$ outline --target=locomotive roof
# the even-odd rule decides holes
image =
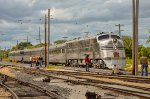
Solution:
[[[96,38],[97,36],[110,35],[114,35],[119,36],[115,33],[111,33],[105,32],[107,33],[104,32],[102,33],[101,33],[95,36],[85,37],[86,38],[77,39],[65,42],[68,43],[72,43],[73,42],[85,40],[92,39]]]
[[[50,47],[50,51],[51,50],[58,48],[64,48],[66,44],[67,43],[64,43],[62,44],[51,45]]]
[[[70,43],[78,41],[88,40],[89,39],[93,39],[97,37],[95,36],[90,36],[92,37],[87,37],[79,39],[68,41],[65,43]]]
[[[117,35],[113,33],[101,33],[96,36],[87,37],[79,39],[68,41],[62,44],[51,45],[50,47],[50,51],[51,50],[58,48],[64,48],[66,44],[67,43],[71,43],[75,42],[80,41],[91,39],[93,39],[97,37],[97,36],[110,35]],[[44,48],[45,47],[41,47],[39,48],[27,49],[14,51],[8,52],[11,53],[17,53],[22,51],[26,52],[30,51],[34,51],[43,50]]]
[[[44,48],[42,47],[39,48],[27,49],[14,51],[9,52],[10,54],[13,53],[26,52],[31,51],[35,51],[42,50]]]
[[[28,51],[35,51],[42,50],[44,48],[42,47],[39,48],[27,49],[22,50],[25,52]]]

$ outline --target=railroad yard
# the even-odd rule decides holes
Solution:
[[[150,23],[149,25],[150,17],[149,13],[150,9],[150,0],[75,0],[71,1],[69,0],[0,0],[0,44],[0,99],[150,99]]]
[[[31,67],[30,68],[28,64],[18,64],[14,65],[8,64],[10,65],[5,65],[1,66],[0,72],[1,74],[1,85],[0,90],[1,92],[0,97],[3,99],[3,98],[7,99],[11,99],[11,97],[19,97],[13,99],[68,99],[85,99],[85,93],[88,92],[95,93],[100,96],[102,97],[98,99],[149,99],[150,97],[150,78],[148,77],[133,76],[129,73],[125,73],[122,75],[110,75],[110,70],[102,70],[100,69],[96,71],[98,72],[93,72],[92,68],[90,68],[91,72],[85,72],[85,68],[68,67],[60,66],[56,69],[48,69],[42,68],[38,69],[35,67]],[[6,85],[9,89],[6,90]]]

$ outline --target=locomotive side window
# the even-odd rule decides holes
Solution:
[[[109,35],[101,35],[103,36],[99,36],[98,39],[98,40],[102,40],[110,38],[109,37]]]

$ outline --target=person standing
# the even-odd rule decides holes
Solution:
[[[148,61],[147,57],[142,54],[142,57],[140,58],[141,70],[141,75],[142,77],[145,73],[145,76],[148,76]]]
[[[114,66],[112,69],[112,73],[110,74],[115,75],[121,74],[118,67],[115,65]]]
[[[42,67],[43,58],[40,56],[38,60],[39,62],[39,66]]]
[[[36,65],[36,57],[34,55],[32,58],[32,66],[35,67]]]
[[[85,60],[86,66],[86,71],[89,72],[89,68],[90,62],[89,55],[87,55],[84,60]]]
[[[21,61],[22,64],[24,62],[24,58],[22,56]]]
[[[30,67],[32,67],[32,60],[33,60],[31,55],[30,58]]]

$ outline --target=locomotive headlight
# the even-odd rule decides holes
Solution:
[[[115,46],[112,47],[116,50],[118,48]]]
[[[117,39],[112,39],[113,47],[115,50],[117,49],[118,41]]]
[[[113,39],[112,41],[115,45],[118,41],[117,39]]]

